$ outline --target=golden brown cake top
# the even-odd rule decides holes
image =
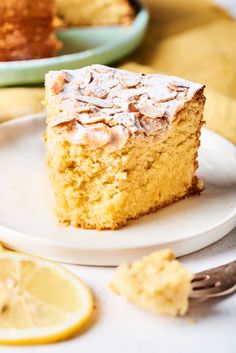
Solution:
[[[197,92],[203,90],[203,85],[185,80],[177,77],[158,74],[141,74],[99,65],[94,65],[75,70],[51,71],[46,76],[46,100],[48,115],[48,125],[55,126],[70,124],[70,140],[75,143],[93,146],[95,148],[106,145],[108,140],[116,141],[111,149],[119,148],[124,145],[130,135],[140,134],[160,136],[169,128],[177,113],[184,107],[185,103],[191,100]],[[73,124],[73,129],[71,129],[71,121]]]

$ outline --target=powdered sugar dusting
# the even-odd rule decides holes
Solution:
[[[158,74],[140,74],[99,65],[94,65],[76,70],[66,70],[55,72],[49,72],[46,76],[46,100],[49,105],[58,106],[60,112],[57,117],[48,119],[48,123],[53,126],[65,123],[69,123],[73,120],[78,122],[75,129],[77,133],[71,135],[74,143],[84,144],[85,140],[89,144],[98,147],[110,145],[111,140],[115,141],[113,145],[120,149],[129,134],[143,133],[155,135],[159,133],[161,128],[170,126],[178,111],[182,109],[185,103],[191,100],[198,91],[204,89],[203,85],[185,80],[177,77]],[[99,144],[97,137],[101,140]],[[94,138],[95,143],[91,144]]]

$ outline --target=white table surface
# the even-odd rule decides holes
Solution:
[[[41,346],[19,347],[6,347],[0,346],[0,353],[121,353],[172,353],[236,353],[236,294],[223,299],[211,301],[196,305],[191,307],[188,315],[183,318],[169,318],[161,317],[145,311],[127,302],[122,298],[113,295],[105,286],[111,277],[114,269],[108,268],[98,268],[78,266],[65,266],[85,280],[92,289],[97,302],[98,310],[92,322],[80,335],[70,340],[55,344]],[[198,252],[181,258],[182,262],[194,272],[235,260],[236,256],[236,229],[220,241]],[[236,15],[236,0],[217,0],[217,2],[223,4]]]
[[[96,298],[98,309],[94,322],[77,337],[60,343],[42,346],[20,347],[13,348],[0,346],[0,353],[130,353],[186,353],[236,353],[236,294],[223,299],[211,301],[192,307],[188,315],[183,318],[175,318],[161,317],[143,310],[127,302],[122,298],[114,295],[105,287],[114,270],[110,268],[99,268],[76,266],[65,266],[74,272],[87,282],[92,289]],[[236,229],[220,241],[211,246],[193,254],[181,258],[181,261],[193,271],[198,271],[234,260],[236,256]]]

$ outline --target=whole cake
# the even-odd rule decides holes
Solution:
[[[95,0],[91,1],[85,0],[56,0],[57,8],[58,15],[62,18],[65,23],[70,26],[93,25],[102,25],[123,24],[130,23],[134,17],[135,13],[134,9],[129,0]]]
[[[54,0],[42,0],[38,1],[26,0],[0,0],[0,61],[8,61],[44,58],[54,56],[61,47],[60,43],[55,36],[55,16],[56,10]]]
[[[195,174],[198,165],[197,158],[201,126],[203,122],[203,110],[205,99],[203,92],[203,85],[175,77],[156,74],[148,74],[134,73],[99,65],[93,65],[76,70],[53,71],[46,74],[46,86],[47,126],[45,134],[49,169],[52,183],[56,194],[57,206],[57,215],[60,221],[85,228],[108,229],[116,229],[126,224],[128,220],[157,210],[162,207],[201,191],[202,187]]]

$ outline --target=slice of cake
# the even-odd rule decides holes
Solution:
[[[16,0],[0,0],[0,61],[7,61],[22,60],[44,58],[54,56],[61,47],[60,43],[55,36],[55,4],[54,0],[42,0],[37,2],[33,2],[30,0],[24,0],[20,1]]]
[[[45,135],[50,175],[57,199],[57,214],[60,221],[85,228],[108,229],[116,229],[127,223],[127,221],[157,210],[178,200],[199,192],[201,187],[195,174],[198,165],[197,158],[201,126],[203,122],[203,108],[205,99],[203,93],[204,86],[175,77],[156,74],[139,74],[98,65],[94,65],[77,70],[69,71],[49,72],[46,76],[47,129]]]
[[[85,0],[56,0],[57,6],[58,15],[62,18],[66,25],[72,26],[95,25],[127,24],[131,22],[135,15],[135,11],[131,4],[130,0],[95,0],[91,1]]]
[[[109,284],[110,289],[115,293],[124,296],[130,301],[144,308],[162,315],[168,315],[172,316],[183,315],[187,312],[188,306],[188,299],[192,290],[191,286],[192,274],[177,261],[172,251],[168,249],[155,252],[148,256],[131,264],[121,264],[118,268],[114,277]]]

